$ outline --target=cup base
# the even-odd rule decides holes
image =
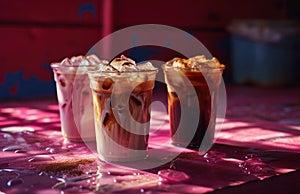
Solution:
[[[91,142],[96,142],[96,139],[94,138],[83,138],[85,139],[79,138],[72,138],[64,136],[64,138],[63,136],[64,140],[66,140],[70,142],[78,143]]]
[[[116,163],[128,162],[139,161],[144,160],[147,156],[146,150],[145,153],[131,154],[123,157],[117,156],[104,156],[100,154],[98,154],[98,156],[102,161],[109,162],[118,162]],[[141,152],[140,150],[139,152]]]
[[[184,143],[172,142],[172,145],[179,147],[192,149],[196,149],[200,147],[200,144],[190,143],[191,144]]]
[[[199,155],[203,155],[208,152],[213,145],[215,143],[211,143],[205,144],[203,142],[199,144],[197,143],[198,144],[190,143],[191,144],[184,143],[186,144],[180,143],[172,142],[172,145],[183,148],[185,148],[193,150],[198,151]]]

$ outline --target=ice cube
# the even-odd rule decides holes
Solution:
[[[91,66],[92,64],[94,66],[99,64],[100,63],[100,59],[95,55],[94,54],[86,56],[86,58],[89,62]]]
[[[198,62],[206,62],[207,60],[205,56],[206,55],[197,55],[199,56],[195,56],[191,58],[188,59],[191,60]]]
[[[98,64],[95,69],[96,71],[107,72],[111,72],[115,71],[112,67],[105,64]]]
[[[138,63],[137,68],[140,70],[154,70],[158,69],[154,67],[151,62],[147,62],[139,64]]]
[[[126,72],[133,71],[137,71],[138,70],[136,66],[134,65],[126,65],[126,64],[122,66],[121,65],[120,69],[117,69],[121,72],[125,72],[126,70]]]
[[[69,58],[66,58],[61,61],[60,65],[65,66],[72,66],[72,63]]]
[[[73,66],[88,66],[90,64],[88,60],[83,56],[79,55],[81,56],[73,56],[70,60]]]
[[[198,56],[194,56],[196,57],[189,58],[189,60],[197,62],[198,68],[208,68],[206,67],[213,68],[218,68],[224,66],[221,64],[220,63],[217,58],[213,57],[212,59],[207,59],[204,55],[200,55]]]

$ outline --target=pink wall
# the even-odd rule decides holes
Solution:
[[[269,0],[265,1],[257,0],[246,1],[234,0],[211,0],[167,1],[154,0],[150,1],[130,0],[123,1],[119,0],[112,1],[108,0],[68,0],[64,1],[54,0],[41,1],[37,0],[11,0],[9,1],[0,1],[0,35],[1,39],[0,52],[0,99],[31,98],[41,96],[55,96],[55,89],[49,64],[54,61],[59,61],[66,57],[80,54],[84,55],[92,45],[101,39],[103,34],[126,27],[137,24],[156,23],[169,25],[180,28],[189,32],[199,39],[215,56],[228,63],[227,42],[228,35],[226,27],[232,19],[267,18],[271,19],[286,18],[285,0]],[[108,11],[109,6],[112,12]],[[107,16],[111,12],[111,17]]]

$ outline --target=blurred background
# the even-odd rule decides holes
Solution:
[[[106,35],[120,29],[134,25],[152,23],[174,26],[191,34],[204,44],[213,55],[226,65],[224,76],[225,82],[229,84],[251,84],[270,87],[278,87],[294,85],[299,83],[299,70],[300,31],[299,27],[300,13],[300,0],[206,0],[166,1],[154,0],[149,1],[131,0],[66,0],[62,1],[54,0],[0,0],[0,37],[1,41],[0,48],[0,100],[24,99],[56,96],[54,81],[50,63],[60,61],[66,57],[71,57],[77,55],[85,55],[91,47]],[[160,52],[144,52],[146,59],[157,59],[154,54]],[[165,59],[170,59],[173,53],[165,52]],[[137,49],[130,53],[138,53]]]

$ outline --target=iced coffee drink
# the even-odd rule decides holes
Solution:
[[[59,106],[61,125],[62,134],[64,138],[70,141],[78,142],[85,141],[95,141],[95,133],[93,111],[92,93],[89,86],[89,81],[87,73],[88,70],[93,70],[101,62],[95,55],[91,55],[86,57],[82,56],[78,56],[70,58],[66,58],[59,63],[52,63],[51,66],[53,70],[56,84],[57,95]]]
[[[172,143],[176,145],[193,148],[199,148],[202,143],[207,144],[207,146],[212,145],[214,139],[216,120],[217,103],[219,87],[221,82],[224,65],[220,64],[216,58],[208,59],[203,55],[189,58],[190,59],[175,58],[169,61],[162,66],[163,69],[168,90],[168,111],[170,119],[170,130]]]
[[[152,101],[152,91],[154,87],[155,79],[158,70],[149,62],[137,65],[133,60],[122,55],[120,58],[116,58],[109,63],[98,67],[98,71],[89,72],[89,76],[93,93],[94,108],[96,132],[97,151],[100,158],[106,161],[117,161],[122,162],[139,160],[145,158],[148,144],[150,117],[150,105]]]

